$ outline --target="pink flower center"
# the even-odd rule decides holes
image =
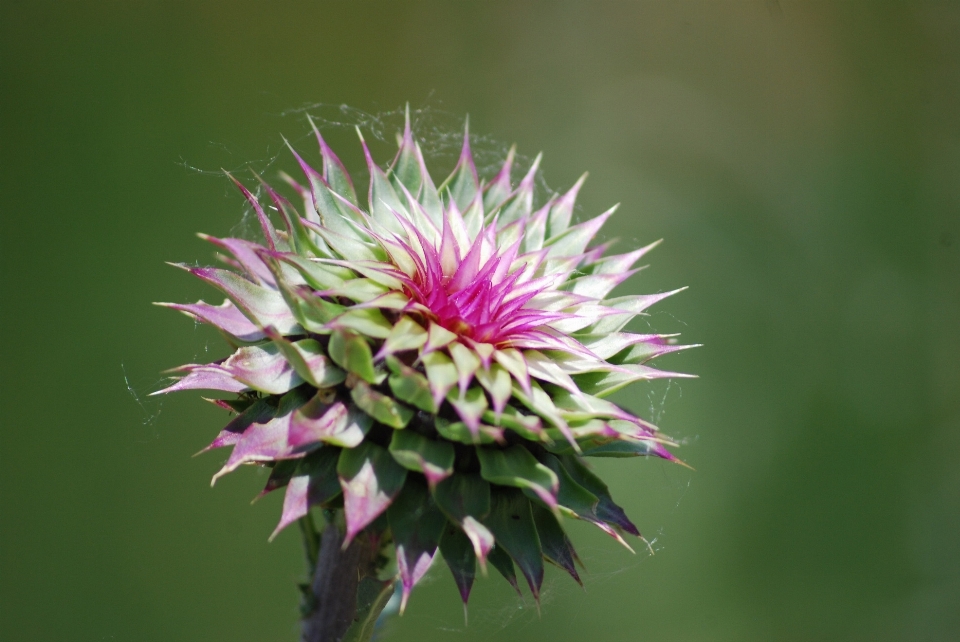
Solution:
[[[524,271],[523,267],[507,272],[517,253],[517,246],[492,254],[482,265],[480,261],[482,233],[462,260],[459,251],[444,243],[438,251],[429,243],[423,241],[424,261],[417,252],[409,252],[416,265],[416,273],[405,281],[406,294],[429,309],[441,326],[457,334],[482,343],[500,343],[520,333],[527,332],[552,320],[553,315],[523,306],[544,288],[530,281],[518,286]]]

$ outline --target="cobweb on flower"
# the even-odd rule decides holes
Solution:
[[[296,177],[299,172],[286,145],[285,140],[315,166],[321,165],[310,119],[326,138],[345,134],[352,139],[353,150],[336,145],[337,152],[354,181],[362,202],[370,176],[360,154],[360,145],[355,133],[358,129],[370,147],[374,158],[383,168],[394,156],[404,127],[405,105],[382,111],[368,111],[342,104],[311,103],[275,114],[284,139],[266,150],[262,158],[236,163],[237,154],[226,143],[211,141],[210,145],[220,151],[224,158],[223,167],[245,183],[257,197],[263,197],[262,188],[253,181],[252,170],[283,192],[286,186],[276,176],[281,169]],[[467,116],[450,112],[430,104],[417,107],[410,105],[411,126],[427,161],[429,170],[438,183],[454,169],[461,150]],[[479,133],[471,126],[470,141],[474,161],[481,179],[490,179],[500,170],[510,146],[489,135]],[[259,239],[259,227],[254,210],[244,201],[241,219],[229,230],[232,236],[250,239]],[[182,158],[178,164],[193,174],[222,178],[225,191],[234,197],[235,190],[219,167],[202,168]],[[513,183],[517,183],[535,158],[517,150],[512,172]],[[547,184],[541,171],[537,173],[534,203],[542,202],[556,191]],[[349,162],[353,156],[358,162]]]
[[[142,432],[150,434],[137,440],[142,443],[152,440],[159,439],[159,433],[157,429],[157,422],[162,410],[162,400],[157,399],[146,396],[146,390],[152,390],[157,384],[149,386],[141,386],[131,382],[131,376],[127,371],[126,365],[122,361],[120,367],[127,392],[137,405],[141,414],[141,419],[140,423]]]
[[[285,140],[317,168],[321,164],[310,120],[332,145],[353,179],[363,203],[369,178],[355,130],[359,130],[382,168],[394,157],[404,125],[405,106],[381,111],[368,111],[344,104],[312,103],[274,114]],[[489,578],[479,578],[469,608],[469,624],[464,622],[458,610],[439,617],[424,615],[426,625],[441,631],[479,636],[494,636],[507,630],[519,631],[540,621],[537,606],[528,592],[520,598],[496,578],[496,571],[491,568]],[[411,127],[427,161],[428,168],[438,184],[454,169],[461,151],[466,117],[429,103],[410,107]],[[585,589],[599,588],[627,573],[633,573],[654,554],[663,550],[663,527],[648,526],[644,531],[648,546],[638,539],[633,556],[605,537],[589,537],[585,528],[576,539],[592,543],[577,548],[587,567],[581,574]],[[224,166],[263,201],[262,190],[250,174],[250,169],[284,192],[286,187],[276,176],[283,170],[296,177],[299,173],[285,144],[273,144],[261,158],[235,164],[238,156],[224,144],[212,142],[231,161]],[[683,390],[677,381],[646,382],[644,393],[613,400],[640,412],[654,423],[660,425],[670,406],[680,399]],[[540,592],[540,612],[576,619],[579,608],[589,608],[587,600],[579,600],[569,609],[551,610],[552,603],[570,604],[570,597],[581,595],[584,590],[550,566]],[[499,171],[511,145],[470,127],[470,145],[479,176],[487,181]],[[192,173],[223,179],[224,191],[242,205],[242,215],[229,231],[229,235],[259,241],[260,227],[254,211],[238,194],[219,168],[201,168],[183,161],[179,164]],[[675,506],[679,506],[690,485],[690,472],[674,466],[659,477],[665,490],[675,492]],[[648,317],[638,317],[627,330],[639,332],[662,332],[679,320],[658,310]],[[420,584],[422,600],[430,583],[448,584],[446,565],[438,555],[430,571]],[[517,149],[511,177],[515,185],[531,165],[535,157]],[[566,186],[550,187],[540,170],[536,176],[535,205]],[[391,617],[377,638],[387,637],[396,619]],[[351,140],[356,149],[342,148],[340,140]],[[140,395],[128,384],[128,390],[142,407]],[[404,619],[417,618],[415,605]],[[631,239],[635,248],[642,245],[639,239]]]

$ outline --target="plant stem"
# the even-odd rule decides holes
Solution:
[[[320,536],[317,530],[311,514],[309,512],[298,520],[298,524],[302,537],[307,564],[311,578],[316,567],[319,550]]]
[[[311,585],[312,595],[312,609],[302,620],[302,642],[340,642],[351,625],[357,620],[357,590],[361,579],[370,574],[378,552],[377,543],[365,534],[357,536],[346,549],[342,551],[343,535],[335,522],[330,522],[322,533]]]

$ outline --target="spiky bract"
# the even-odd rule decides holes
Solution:
[[[582,458],[654,455],[673,460],[655,426],[602,398],[632,382],[676,375],[645,366],[651,358],[680,349],[671,336],[622,332],[627,322],[670,293],[605,298],[652,246],[607,257],[608,244],[587,247],[612,211],[575,225],[571,221],[580,182],[533,210],[534,181],[540,157],[515,188],[510,181],[514,152],[489,184],[479,181],[467,137],[454,174],[436,188],[407,119],[398,154],[386,172],[375,164],[363,142],[370,178],[368,210],[361,210],[352,180],[315,127],[324,169],[318,173],[294,151],[307,185],[285,177],[303,199],[303,213],[261,180],[262,189],[283,222],[277,230],[255,195],[235,181],[259,218],[266,243],[204,237],[229,254],[228,269],[182,267],[227,294],[223,304],[165,304],[220,329],[236,351],[224,361],[178,368],[181,378],[160,393],[201,388],[240,394],[237,400],[215,402],[237,414],[207,448],[234,447],[218,477],[248,463],[273,467],[265,491],[287,487],[279,530],[317,506],[344,511],[347,542],[364,530],[394,545],[404,599],[440,549],[466,602],[477,566],[491,562],[516,588],[515,563],[538,597],[545,558],[577,578],[576,554],[559,521],[562,516],[588,520],[624,544],[622,534],[640,534]]]

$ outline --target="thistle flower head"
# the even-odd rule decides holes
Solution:
[[[681,349],[672,336],[623,332],[626,323],[672,292],[607,298],[611,290],[635,272],[633,266],[652,246],[608,256],[609,244],[590,244],[613,210],[574,225],[575,199],[584,179],[535,210],[532,202],[539,157],[517,186],[511,183],[514,151],[489,183],[479,179],[466,134],[455,172],[438,187],[431,178],[408,118],[397,156],[385,171],[375,163],[361,137],[370,176],[368,207],[361,209],[352,180],[315,127],[323,168],[316,171],[291,148],[305,178],[284,177],[303,201],[299,209],[261,180],[262,191],[282,223],[278,229],[257,197],[235,180],[262,224],[264,243],[204,237],[226,253],[226,268],[182,267],[226,294],[223,304],[163,304],[220,329],[235,351],[223,361],[178,367],[176,382],[157,394],[189,389],[210,389],[240,396],[214,402],[236,414],[207,448],[233,447],[215,479],[247,463],[272,467],[265,491],[287,488],[278,531],[318,506],[343,512],[347,542],[365,531],[393,544],[404,600],[440,550],[467,602],[478,563],[485,571],[488,561],[517,588],[515,564],[538,597],[545,559],[568,571],[578,581],[575,552],[561,526],[562,516],[589,521],[629,548],[622,535],[641,535],[583,458],[653,456],[674,460],[665,446],[671,443],[652,424],[603,398],[632,382],[682,375],[650,368],[648,360]]]

